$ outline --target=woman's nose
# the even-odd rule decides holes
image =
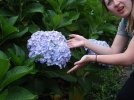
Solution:
[[[113,0],[113,1],[116,7],[119,3],[119,1],[118,0]]]

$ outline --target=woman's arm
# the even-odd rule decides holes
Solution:
[[[120,65],[124,65],[122,66],[129,65],[130,65],[134,63],[134,37],[133,37],[129,44],[127,49],[122,53],[115,54],[105,55],[97,55],[97,58],[96,58],[96,55],[87,55],[83,56],[80,60],[74,63],[74,67],[70,69],[67,73],[69,73],[84,65],[84,64],[88,62],[92,62],[96,61],[96,59],[97,59],[97,63],[98,62],[107,64]],[[120,43],[118,45],[118,41],[113,43],[115,47],[114,47],[115,49],[117,45],[118,46]],[[115,50],[119,52],[121,49],[117,49]],[[122,48],[122,46],[119,46],[119,48]],[[115,38],[115,40],[117,39],[119,38]]]
[[[128,39],[129,38],[121,35],[119,35],[117,34],[115,38],[111,47],[105,47],[97,45],[98,44],[90,43],[89,41],[85,41],[85,46],[84,44],[85,47],[90,49],[91,50],[95,52],[95,53],[101,55],[99,54],[103,55],[112,54],[116,54],[122,52],[127,43]]]
[[[73,34],[69,36],[71,36],[71,39],[67,42],[69,47],[71,48],[82,47],[82,46],[87,48],[91,50],[97,54],[105,55],[110,54],[114,54],[122,52],[124,48],[126,45],[128,38],[128,37],[122,35],[118,35],[118,33],[115,38],[111,47],[104,47],[96,44],[89,41],[83,37],[79,35]]]
[[[101,62],[111,64],[126,65],[130,65],[134,63],[134,37],[133,37],[128,46],[126,50],[125,51],[125,52],[119,54],[111,55],[98,55],[98,59],[97,57],[98,62]]]

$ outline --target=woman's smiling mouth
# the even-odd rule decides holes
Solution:
[[[117,11],[119,14],[123,14],[124,12],[124,7],[119,7],[117,10]]]

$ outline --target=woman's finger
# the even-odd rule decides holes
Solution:
[[[80,65],[76,65],[68,71],[67,70],[67,74],[68,74],[74,71],[80,67]]]
[[[69,37],[74,38],[79,35],[75,34],[70,34]]]
[[[66,41],[68,42],[75,42],[77,41],[73,38],[68,40]]]
[[[78,65],[82,63],[80,59],[79,61],[75,62],[74,65]]]
[[[84,63],[85,61],[86,63],[86,59],[84,55],[80,60],[74,63],[74,65],[80,65]]]

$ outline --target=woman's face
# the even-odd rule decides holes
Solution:
[[[126,18],[130,15],[132,7],[132,0],[104,0],[105,4],[109,11],[110,11],[116,15],[122,17]]]

